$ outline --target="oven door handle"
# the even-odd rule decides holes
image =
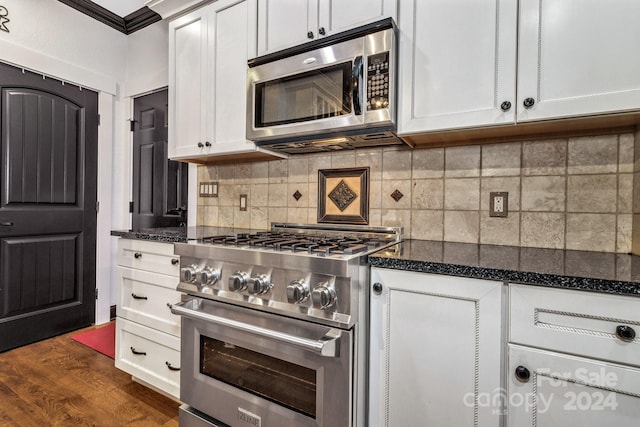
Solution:
[[[318,340],[304,338],[238,321],[217,316],[207,313],[185,307],[185,303],[189,303],[191,301],[184,301],[172,305],[171,308],[172,313],[197,320],[200,320],[228,327],[265,338],[283,343],[327,357],[338,357],[338,340],[341,335],[341,331],[333,328],[329,329],[325,335]]]

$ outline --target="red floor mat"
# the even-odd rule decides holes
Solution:
[[[72,339],[93,349],[108,356],[113,359],[115,355],[115,322],[111,322],[104,326],[72,336]]]

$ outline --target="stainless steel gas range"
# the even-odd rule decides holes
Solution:
[[[181,381],[181,426],[284,427],[364,427],[366,423],[366,370],[369,269],[366,256],[401,241],[401,228],[286,224],[272,224],[270,231],[211,236],[192,243],[177,243],[174,252],[181,256],[181,277],[178,289],[185,293],[181,302],[172,306],[172,312],[182,316]]]

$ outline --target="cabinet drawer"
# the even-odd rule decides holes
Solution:
[[[605,360],[640,366],[638,355],[640,351],[640,337],[630,338],[628,334],[640,333],[640,299],[630,297],[519,285],[510,285],[510,342]]]
[[[118,244],[118,253],[117,260],[119,266],[134,268],[178,277],[179,273],[179,256],[174,255],[174,247],[172,243],[163,243],[140,240],[124,239],[119,239]]]
[[[116,319],[116,351],[115,366],[120,369],[167,393],[179,399],[180,375],[180,339],[175,337],[121,318]]]
[[[181,293],[175,290],[178,284],[178,279],[172,276],[159,274],[122,267],[117,267],[117,315],[127,319],[176,336],[180,336],[180,327],[181,323],[180,316],[171,313],[169,305],[180,301]]]

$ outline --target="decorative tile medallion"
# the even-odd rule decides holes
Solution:
[[[357,194],[346,184],[344,180],[341,180],[339,184],[330,192],[328,196],[340,210],[342,212],[357,198]]]
[[[319,170],[318,175],[318,223],[368,224],[369,202],[369,167],[363,168],[354,168]]]
[[[397,202],[404,196],[397,188],[390,196]]]
[[[294,194],[293,195],[293,196],[297,202],[302,196],[302,195],[297,189]]]

